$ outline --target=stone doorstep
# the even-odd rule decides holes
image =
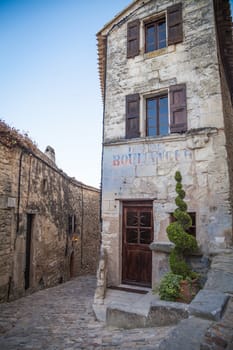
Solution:
[[[225,309],[229,296],[223,293],[216,291],[205,289],[200,291],[189,305],[181,303],[161,301],[150,293],[139,299],[136,303],[127,305],[113,302],[106,306],[106,321],[107,325],[130,329],[132,328],[149,327],[174,325],[178,323],[183,319],[189,318],[189,316],[193,316],[208,320],[216,321],[220,320]]]
[[[136,328],[150,327],[161,326],[167,326],[177,324],[181,320],[189,317],[188,308],[188,304],[161,301],[155,296],[151,293],[149,293],[136,302],[135,304],[127,306],[123,304],[113,302],[107,306],[106,313],[106,321],[107,325],[112,326],[129,329]]]
[[[122,328],[128,328],[147,327],[171,325],[178,323],[183,319],[195,317],[204,320],[215,322],[220,320],[226,308],[229,297],[226,293],[225,286],[228,280],[228,286],[232,284],[233,278],[233,274],[228,272],[228,271],[224,273],[224,260],[222,263],[222,271],[218,271],[211,269],[208,275],[208,279],[203,289],[198,293],[190,304],[175,303],[162,301],[155,295],[150,292],[140,298],[135,300],[131,299],[124,303],[119,302],[118,298],[118,303],[112,302],[105,305],[103,321],[110,325]],[[233,253],[226,258],[229,260],[233,261]],[[216,258],[221,261],[220,257]]]

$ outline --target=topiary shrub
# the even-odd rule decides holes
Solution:
[[[185,192],[182,187],[182,178],[181,174],[178,170],[175,174],[177,196],[175,200],[177,207],[174,213],[174,217],[176,218],[176,221],[169,224],[166,231],[168,235],[169,240],[175,244],[175,246],[170,255],[169,262],[171,270],[174,274],[181,275],[185,279],[188,277],[193,278],[195,274],[190,268],[187,264],[185,260],[185,255],[195,252],[197,249],[197,242],[195,238],[185,231],[190,228],[192,224],[192,220],[190,216],[187,212],[187,205],[184,201],[185,196]]]
[[[184,201],[185,195],[182,185],[182,178],[181,174],[178,170],[175,174],[177,196],[175,200],[177,207],[174,213],[176,221],[169,224],[166,230],[168,235],[169,240],[175,244],[175,246],[171,252],[169,259],[169,263],[171,271],[164,276],[161,281],[159,287],[159,295],[162,300],[175,301],[180,298],[182,298],[181,293],[182,295],[181,281],[187,280],[191,287],[192,280],[198,277],[197,273],[193,272],[185,260],[185,256],[196,251],[198,247],[196,239],[186,232],[192,225],[192,220],[190,216],[187,212],[187,205]]]

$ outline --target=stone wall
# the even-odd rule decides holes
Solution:
[[[115,285],[121,283],[122,223],[122,203],[127,200],[153,200],[154,226],[154,242],[167,242],[166,227],[175,208],[175,185],[174,176],[176,169],[181,171],[189,212],[196,212],[196,234],[199,245],[204,254],[208,254],[213,250],[230,246],[232,237],[232,220],[229,194],[230,186],[226,146],[230,135],[225,134],[226,120],[224,107],[228,92],[223,93],[223,83],[220,79],[214,8],[212,0],[182,1],[183,29],[184,36],[183,42],[149,53],[144,52],[143,41],[140,47],[140,54],[127,60],[127,22],[138,19],[142,22],[153,15],[164,11],[177,1],[159,0],[151,2],[136,1],[107,25],[98,33],[107,39],[105,101],[103,174],[102,185],[103,190],[102,197],[103,228],[102,237],[103,245],[108,255],[108,283]],[[165,90],[176,84],[186,84],[187,100],[188,131],[184,134],[173,134],[161,137],[145,137],[145,97]],[[125,99],[127,94],[140,94],[140,138],[125,139]],[[158,254],[153,252],[153,283],[159,274],[165,272],[166,266],[159,267]],[[141,24],[141,38],[143,38],[143,25]]]
[[[54,163],[37,149],[32,150],[19,145],[10,145],[0,142],[0,258],[0,300],[4,301],[13,299],[42,288],[50,287],[67,280],[71,277],[86,273],[96,273],[99,254],[100,231],[99,226],[99,190],[83,184],[68,176],[56,167]],[[27,249],[27,232],[31,232],[31,242]],[[29,281],[29,286],[25,292],[26,281],[25,272]],[[26,261],[28,255],[28,271]]]
[[[231,204],[231,211],[233,215],[233,150],[233,112],[231,96],[226,82],[225,71],[224,73],[222,62],[220,65],[221,84],[222,88],[223,106],[224,119],[226,136],[226,148],[227,152],[228,170],[230,182],[229,200]],[[231,244],[232,246],[233,238],[232,231],[231,234],[228,238],[229,244]]]

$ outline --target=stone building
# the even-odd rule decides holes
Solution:
[[[51,147],[47,147],[45,155],[25,136],[21,135],[15,130],[0,121],[0,261],[0,301],[10,300],[32,292],[39,289],[53,286],[75,276],[86,273],[95,273],[99,254],[100,231],[99,226],[99,190],[70,178],[55,165],[55,152]]]
[[[104,105],[104,126],[102,180],[102,245],[107,257],[107,285],[117,286],[121,284],[151,287],[158,282],[167,269],[169,245],[166,228],[170,221],[175,208],[175,183],[174,176],[176,169],[181,172],[189,211],[192,217],[192,227],[189,233],[196,236],[200,249],[205,256],[215,251],[232,245],[233,131],[232,99],[233,93],[233,60],[231,19],[229,1],[225,0],[184,0],[136,0],[105,25],[97,35],[98,43],[100,79]]]

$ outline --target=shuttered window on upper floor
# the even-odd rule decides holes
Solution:
[[[165,17],[158,20],[150,22],[145,24],[145,52],[149,52],[162,48],[166,47],[166,22]]]
[[[156,94],[146,99],[146,110],[144,111],[145,115],[146,124],[143,126],[142,116],[140,119],[140,94],[134,94],[126,96],[126,137],[127,139],[140,137],[140,120],[141,118],[142,132],[145,136],[162,136],[171,133],[182,133],[187,131],[187,116],[186,93],[186,84],[177,84],[179,85],[174,85],[169,88],[169,101],[167,97],[168,95],[164,93],[161,95]],[[169,110],[170,120],[168,115]],[[170,105],[168,105],[170,100]]]
[[[171,6],[166,9],[167,17],[165,14],[156,18],[148,19],[144,22],[145,38],[144,49],[145,47],[145,52],[149,52],[163,48],[169,45],[175,44],[179,43],[183,41],[183,31],[182,8],[182,3],[178,3]],[[140,54],[140,20],[135,20],[128,23],[127,30],[127,58],[132,58]]]

